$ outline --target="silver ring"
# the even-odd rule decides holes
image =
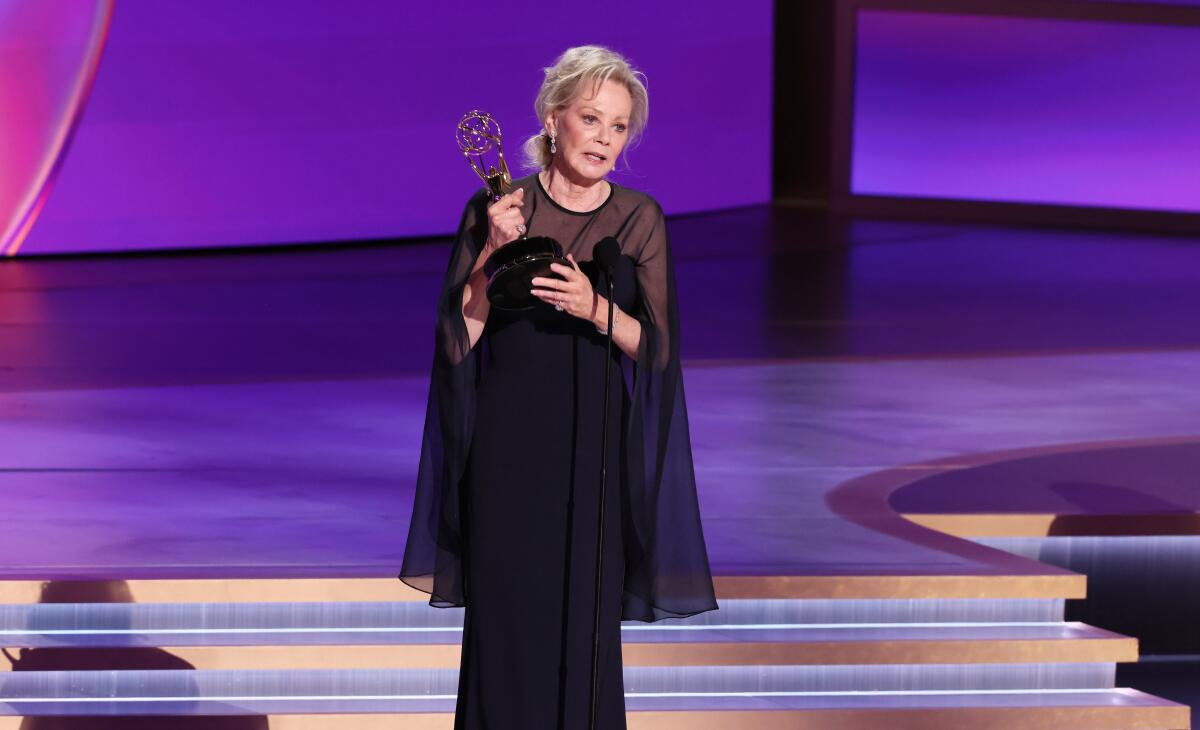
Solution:
[[[516,228],[518,234],[524,236],[527,232],[527,227],[523,224],[519,224]]]
[[[560,312],[563,311],[563,307],[559,304],[555,304],[554,307],[555,310]]]

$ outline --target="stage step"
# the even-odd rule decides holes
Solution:
[[[683,727],[693,730],[725,730],[744,727],[759,730],[877,730],[882,727],[891,730],[1014,730],[1062,730],[1066,728],[1096,730],[1184,730],[1190,727],[1190,708],[1126,688],[1087,692],[1037,693],[908,693],[843,696],[826,694],[797,697],[696,698],[688,701],[670,698],[627,697],[630,730],[665,730]],[[273,725],[300,730],[303,726]]]
[[[100,603],[131,600],[140,603],[314,602],[361,602],[396,601],[426,604],[430,597],[393,578],[369,577],[311,577],[311,573],[329,572],[344,575],[367,571],[353,566],[312,567],[303,574],[264,577],[262,566],[223,568],[224,578],[180,578],[171,571],[140,568],[128,580],[93,580],[90,574],[73,575],[68,572],[53,581],[18,579],[19,569],[9,566],[4,580],[0,580],[0,604],[38,604],[49,587],[59,594],[66,588],[80,596],[76,601]],[[802,599],[806,600],[945,599],[1080,599],[1086,596],[1086,576],[1044,565],[1044,571],[1030,574],[928,575],[792,575],[714,576],[717,599]]]
[[[1186,708],[1115,687],[1115,663],[1137,660],[1137,640],[1063,619],[1064,598],[1036,593],[1033,597],[843,598],[722,598],[720,611],[652,624],[629,622],[621,626],[630,730],[766,728],[1062,728],[1178,730],[1188,727]],[[53,716],[148,715],[193,716],[220,729],[216,716],[244,718],[250,728],[270,717],[271,729],[451,728],[463,619],[462,609],[436,609],[414,600],[249,601],[249,592],[216,602],[129,602],[86,602],[93,587],[82,583],[67,592],[77,603],[0,604],[0,644],[16,657],[19,671],[0,674],[0,730],[17,730],[20,716]]]
[[[304,631],[340,627],[354,631],[398,627],[408,630],[462,629],[463,609],[434,609],[421,602],[331,602],[251,603],[66,603],[0,605],[0,632],[7,634],[99,630],[156,633],[234,630],[240,632],[263,628]],[[665,620],[655,626],[772,625],[852,624],[1037,623],[1061,621],[1065,611],[1062,599],[908,599],[898,600],[876,599],[837,600],[819,599],[721,599],[720,610],[678,620]],[[647,626],[630,621],[626,627]]]
[[[403,670],[375,671],[163,671],[21,672],[6,675],[0,687],[0,716],[229,716],[270,715],[271,728],[366,728],[392,726],[450,729],[454,702],[453,685],[447,687],[448,673],[428,672],[424,681]],[[990,728],[1129,728],[1175,730],[1188,727],[1188,708],[1127,689],[879,691],[855,692],[789,690],[745,691],[722,689],[640,690],[632,686],[625,693],[630,729],[755,727],[760,728],[971,727],[975,730]],[[1,730],[17,725],[0,723]]]
[[[1137,641],[1087,627],[1048,627],[1044,630],[1010,628],[1006,631],[966,629],[946,626],[916,631],[861,629],[834,632],[786,631],[723,631],[717,636],[690,636],[671,641],[659,636],[645,641],[627,636],[622,648],[627,666],[683,666],[716,665],[1017,663],[1112,663],[1137,661]],[[141,645],[161,649],[172,657],[200,669],[240,668],[273,669],[293,667],[351,668],[422,667],[458,667],[460,648],[457,643],[381,645],[309,644],[296,645],[190,646],[168,641]],[[75,658],[89,666],[104,666],[82,656],[86,652],[109,652],[118,662],[137,661],[136,653],[126,660],[122,653],[138,649],[106,649],[95,645],[26,650],[22,657],[23,664],[54,668],[54,661],[68,667]]]
[[[969,692],[1018,691],[1039,692],[1113,689],[1115,674],[1112,665],[1098,664],[1030,665],[910,665],[627,667],[623,670],[625,691],[637,696],[780,695],[921,692]],[[256,687],[255,692],[318,695],[346,691],[376,696],[430,698],[455,695],[458,684],[457,669],[307,670],[125,670],[22,672],[5,675],[0,694],[8,700],[25,695],[47,698],[61,695],[62,690],[98,692],[126,696],[135,688],[159,696],[228,695],[236,688]]]
[[[1014,619],[1061,617],[1062,602],[970,600],[952,601],[883,601],[727,600],[720,610],[688,619],[650,624],[628,622],[622,626],[625,661],[629,666],[923,663],[1117,662],[1137,660],[1136,640],[1083,625],[1059,620],[925,621],[917,620],[984,614]],[[352,603],[246,604],[45,604],[0,606],[0,646],[46,650],[112,649],[125,647],[160,648],[199,669],[457,667],[463,612],[404,602]]]

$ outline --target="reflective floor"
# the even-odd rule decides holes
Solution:
[[[1058,443],[1195,434],[1200,391],[1200,248],[1185,239],[1131,234],[831,219],[805,210],[752,208],[671,221],[681,299],[687,389],[706,536],[715,572],[728,575],[951,574],[1030,570],[1016,559],[949,552],[944,543],[889,535],[829,510],[826,494],[852,478],[925,460]],[[0,487],[7,509],[0,517],[0,574],[14,577],[392,576],[401,558],[423,416],[433,303],[447,251],[444,242],[411,245],[259,252],[10,261],[0,268]]]

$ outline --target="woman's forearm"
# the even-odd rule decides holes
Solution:
[[[482,334],[490,311],[490,304],[486,295],[487,277],[483,269],[483,263],[487,257],[488,252],[486,248],[479,256],[464,288],[462,312],[469,338],[470,346],[473,348]],[[613,332],[613,343],[629,358],[636,361],[641,337],[641,325],[637,319],[623,312],[615,313],[616,320]],[[607,329],[608,300],[597,293],[595,312],[591,323],[601,330]]]
[[[613,330],[613,342],[622,352],[632,360],[636,361],[641,337],[641,325],[637,319],[623,312],[618,313],[614,310],[615,324]],[[608,300],[597,293],[596,298],[597,305],[591,322],[602,331],[607,330],[608,318]]]
[[[483,264],[489,252],[486,246],[476,260],[475,265],[467,280],[462,299],[462,312],[469,338],[470,347],[473,348],[481,336],[486,324],[490,309],[490,304],[486,295],[487,277],[483,268]]]

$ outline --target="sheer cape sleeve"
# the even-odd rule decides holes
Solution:
[[[439,607],[464,606],[462,559],[464,547],[460,511],[461,489],[474,425],[475,393],[479,373],[478,348],[472,349],[462,312],[463,291],[487,236],[486,191],[481,190],[467,202],[455,239],[438,303],[435,347],[411,523],[399,578],[409,585],[431,595],[430,604]]]
[[[679,349],[679,314],[672,257],[661,207],[646,195],[630,221],[622,238],[623,249],[636,261],[638,295],[634,315],[642,330],[634,371],[632,401],[626,439],[628,511],[624,533],[626,566],[623,618],[650,622],[673,617],[683,617],[717,608],[701,522],[694,473]]]
[[[648,621],[687,616],[717,608],[699,512],[680,362],[679,315],[671,251],[662,210],[651,197],[618,187],[619,199],[605,208],[595,227],[579,234],[587,240],[559,242],[588,251],[606,232],[616,232],[624,254],[635,262],[638,292],[629,312],[642,326],[624,440],[622,540],[625,562],[622,619]],[[482,190],[468,202],[456,235],[438,304],[435,349],[412,516],[400,577],[408,585],[430,594],[430,604],[438,607],[465,606],[462,559],[465,548],[460,517],[461,492],[474,428],[476,389],[481,371],[480,346],[472,349],[461,312],[463,290],[487,235],[486,192]]]

